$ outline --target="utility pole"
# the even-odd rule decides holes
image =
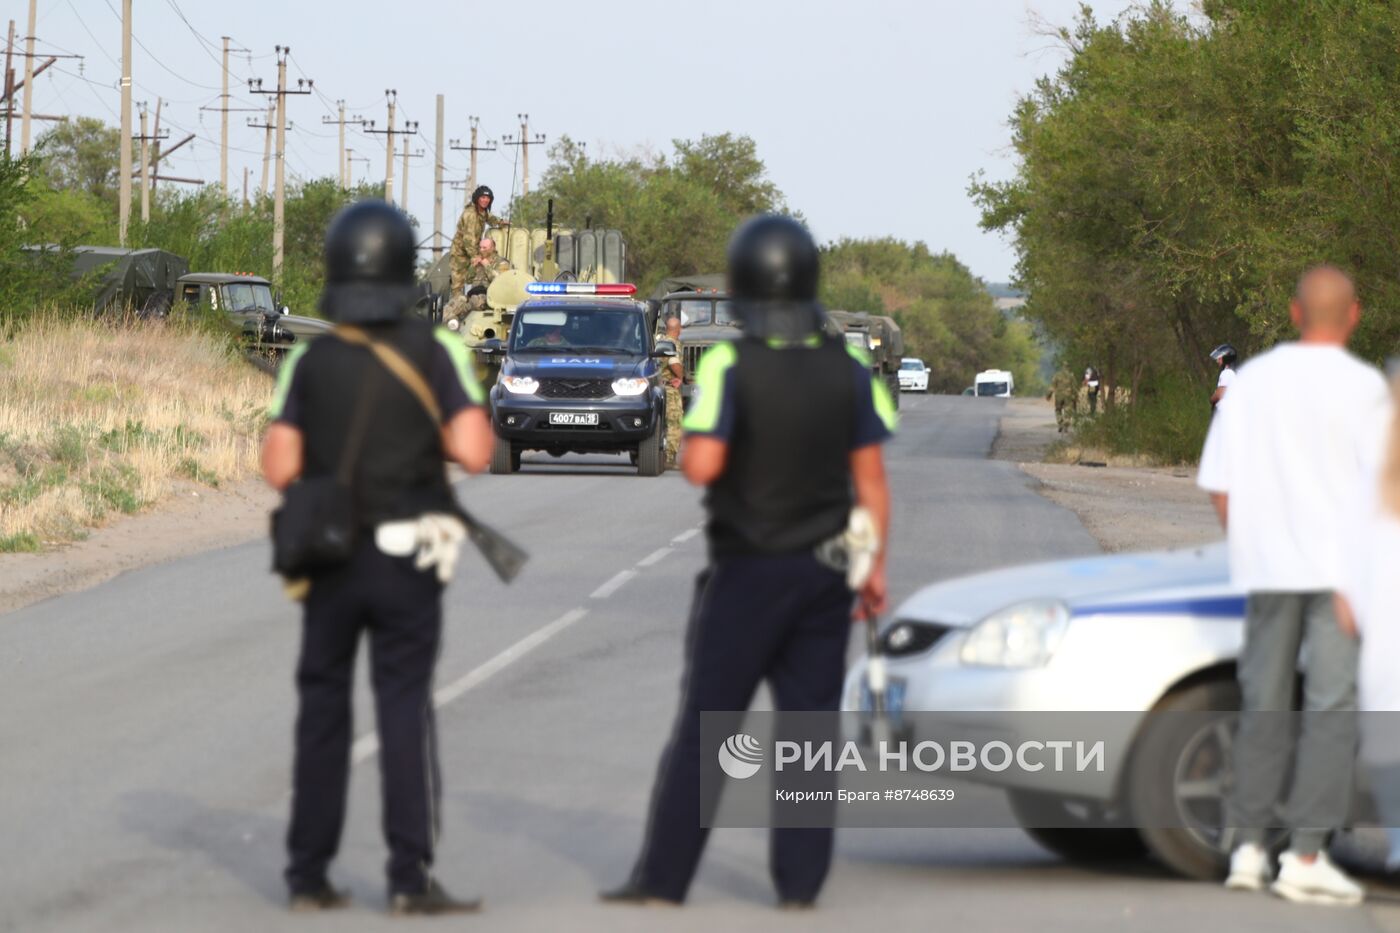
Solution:
[[[132,0],[122,0],[122,21],[120,131],[119,174],[119,245],[126,246],[131,204],[132,138],[131,112],[132,78]]]
[[[153,153],[152,164],[157,166],[161,158],[160,143],[161,134],[160,129],[160,118],[162,103],[162,98],[158,97],[153,130]],[[157,178],[154,172],[150,185],[153,194],[156,187]],[[143,136],[146,131],[142,129]],[[143,221],[147,219],[143,216]]]
[[[268,193],[269,177],[269,172],[272,159],[272,150],[273,136],[275,129],[276,104],[272,103],[268,106],[266,118],[263,123],[258,123],[250,119],[247,124],[250,128],[261,128],[265,130],[264,150],[259,195],[264,197]]]
[[[526,112],[517,115],[521,122],[521,130],[518,138],[507,135],[502,138],[502,143],[506,145],[519,146],[521,150],[522,162],[522,197],[529,194],[529,150],[531,146],[543,144],[546,138],[543,134],[537,134],[533,137],[529,136],[528,125],[529,116]]]
[[[347,123],[354,125],[365,125],[366,121],[361,117],[352,117],[347,119],[345,115],[345,103],[342,99],[336,102],[338,109],[338,116],[334,118],[328,117],[322,117],[322,123],[327,125],[337,124],[339,128],[339,176],[342,189],[348,190],[350,186],[349,164],[347,158],[345,127]]]
[[[283,265],[285,181],[285,145],[287,125],[286,114],[287,98],[292,95],[310,95],[313,90],[313,82],[309,79],[297,79],[297,90],[289,90],[287,86],[286,69],[290,48],[277,45],[275,49],[278,63],[278,82],[276,91],[263,90],[261,78],[249,80],[250,92],[275,96],[276,106],[276,160],[273,229],[273,280],[280,285]]]
[[[147,109],[144,101],[140,105],[140,162],[141,180],[140,184],[141,206],[141,218],[143,223],[149,223],[149,138],[147,132]]]
[[[15,22],[12,18],[9,22],[9,27],[5,59],[5,72],[4,76],[5,86],[6,117],[5,132],[5,151],[7,160],[11,154],[12,120],[13,113],[14,75],[12,64],[12,58],[15,35]]]
[[[246,164],[243,168],[243,196],[242,200],[243,210],[246,211],[249,206],[248,190],[249,184],[249,177],[250,171]]]
[[[436,97],[434,200],[434,235],[432,251],[435,261],[443,251],[443,223],[444,123],[445,97],[439,93]]]
[[[366,133],[385,135],[386,151],[386,160],[384,198],[390,205],[394,203],[393,191],[394,183],[393,175],[395,150],[394,137],[398,135],[416,135],[418,128],[418,121],[406,121],[402,130],[395,128],[397,90],[387,88],[385,92],[388,110],[388,128],[384,130],[374,129],[374,121],[370,121],[366,126]]]
[[[470,116],[470,143],[467,147],[460,145],[460,141],[455,139],[450,141],[450,148],[457,151],[468,151],[470,155],[470,171],[467,182],[467,190],[474,190],[477,186],[477,169],[478,165],[477,152],[493,152],[497,150],[497,143],[493,140],[487,140],[486,146],[478,146],[478,136],[479,118],[475,116]]]
[[[222,90],[219,107],[201,106],[199,110],[220,112],[221,118],[220,155],[220,186],[226,199],[229,195],[228,177],[229,127],[229,112],[261,112],[261,108],[239,107],[230,107],[231,96],[229,92],[229,57],[231,52],[245,53],[250,50],[240,48],[235,49],[230,46],[231,38],[223,35],[222,68]]]
[[[410,153],[410,140],[406,135],[403,141],[402,163],[402,189],[403,193],[399,205],[400,209],[407,213],[409,187],[409,158],[421,158],[425,153],[421,150]]]
[[[30,147],[32,100],[32,90],[34,74],[34,49],[37,13],[37,0],[29,0],[28,23],[26,38],[25,67],[25,78],[21,135],[21,155],[28,154]]]
[[[347,149],[346,163],[347,165],[347,178],[353,187],[353,164],[356,162],[362,162],[368,165],[372,161],[366,157],[355,157],[353,149]]]

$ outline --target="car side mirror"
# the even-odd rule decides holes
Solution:
[[[656,342],[655,347],[651,355],[654,358],[659,358],[677,356],[677,349],[674,343],[668,339],[661,339]]]
[[[493,355],[501,353],[503,348],[502,341],[498,338],[494,338],[485,339],[479,348],[480,352],[489,355]]]
[[[280,313],[283,315],[290,315],[290,310],[289,306],[283,305],[280,309]]]

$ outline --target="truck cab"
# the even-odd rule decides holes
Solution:
[[[322,319],[291,315],[287,307],[280,307],[269,281],[262,277],[245,273],[188,273],[175,281],[174,298],[177,305],[226,314],[242,333],[246,341],[257,351],[273,357],[280,356],[297,343],[306,341],[330,330],[333,325]]]

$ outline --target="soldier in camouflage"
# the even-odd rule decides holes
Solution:
[[[495,196],[489,187],[482,185],[473,192],[471,200],[461,215],[450,249],[451,286],[450,290],[453,297],[461,293],[472,280],[474,269],[473,261],[478,257],[482,238],[487,227],[508,227],[510,223],[490,213],[490,209]]]
[[[1059,433],[1069,432],[1076,407],[1081,383],[1067,367],[1061,367],[1052,379],[1050,392],[1045,397],[1053,398],[1057,425]]]
[[[509,263],[499,256],[493,239],[487,237],[480,240],[478,254],[471,261],[469,283],[474,286],[489,287],[500,271],[509,267]]]
[[[661,374],[662,382],[665,390],[666,432],[666,469],[676,469],[682,432],[683,403],[680,388],[684,380],[684,368],[680,318],[674,315],[667,318],[664,338],[675,344],[676,355],[665,358]]]

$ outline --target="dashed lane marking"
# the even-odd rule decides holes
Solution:
[[[637,570],[627,569],[620,572],[600,586],[589,597],[593,599],[604,599],[609,597],[637,575]]]
[[[639,561],[636,566],[639,567],[649,567],[657,563],[673,552],[672,547],[663,547],[658,549]]]
[[[700,528],[692,528],[676,536],[672,540],[672,544],[680,544],[686,542],[700,533]]]

